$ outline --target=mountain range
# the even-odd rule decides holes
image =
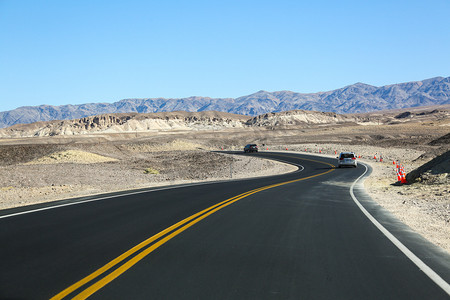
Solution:
[[[450,77],[436,77],[426,80],[395,84],[378,87],[362,83],[357,83],[332,91],[313,93],[298,93],[290,91],[279,91],[275,92],[259,91],[253,94],[236,98],[225,98],[193,97],[174,99],[157,98],[139,99],[126,99],[112,103],[92,103],[77,105],[66,105],[56,106],[46,105],[21,107],[8,111],[0,112],[0,128],[8,127],[17,124],[26,124],[40,121],[61,120],[68,120],[109,113],[147,113],[181,111],[195,112],[210,111],[216,111],[253,116],[271,112],[278,112],[302,109],[307,110],[341,113],[356,113],[412,107],[435,105],[450,104]]]

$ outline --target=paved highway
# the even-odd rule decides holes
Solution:
[[[113,193],[108,195],[67,200],[54,203],[0,211],[0,299],[126,299],[449,299],[450,256],[420,237],[372,202],[354,182],[367,171],[366,167],[335,169],[333,159],[288,153],[258,153],[253,155],[291,162],[300,166],[298,171],[290,174],[253,179],[140,190],[129,193]]]

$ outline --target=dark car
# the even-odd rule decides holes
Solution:
[[[247,144],[244,148],[244,153],[257,152],[258,152],[258,148],[256,144]]]

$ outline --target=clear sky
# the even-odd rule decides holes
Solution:
[[[440,76],[450,76],[450,0],[406,1],[263,1],[169,1],[113,1],[77,0],[72,1],[0,0],[0,112],[21,106],[47,104],[55,105],[118,101],[125,98],[177,98],[193,96],[226,97],[237,97],[250,94],[259,90],[276,91],[314,92],[331,90],[358,82],[379,86]]]

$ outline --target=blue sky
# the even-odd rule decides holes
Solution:
[[[176,98],[194,96],[225,97],[237,97],[250,94],[259,90],[276,91],[314,92],[332,90],[358,81],[378,86],[450,75],[450,1],[244,1],[79,1],[40,1],[0,0],[0,112],[21,106],[46,104],[55,105],[118,101],[125,98]]]

